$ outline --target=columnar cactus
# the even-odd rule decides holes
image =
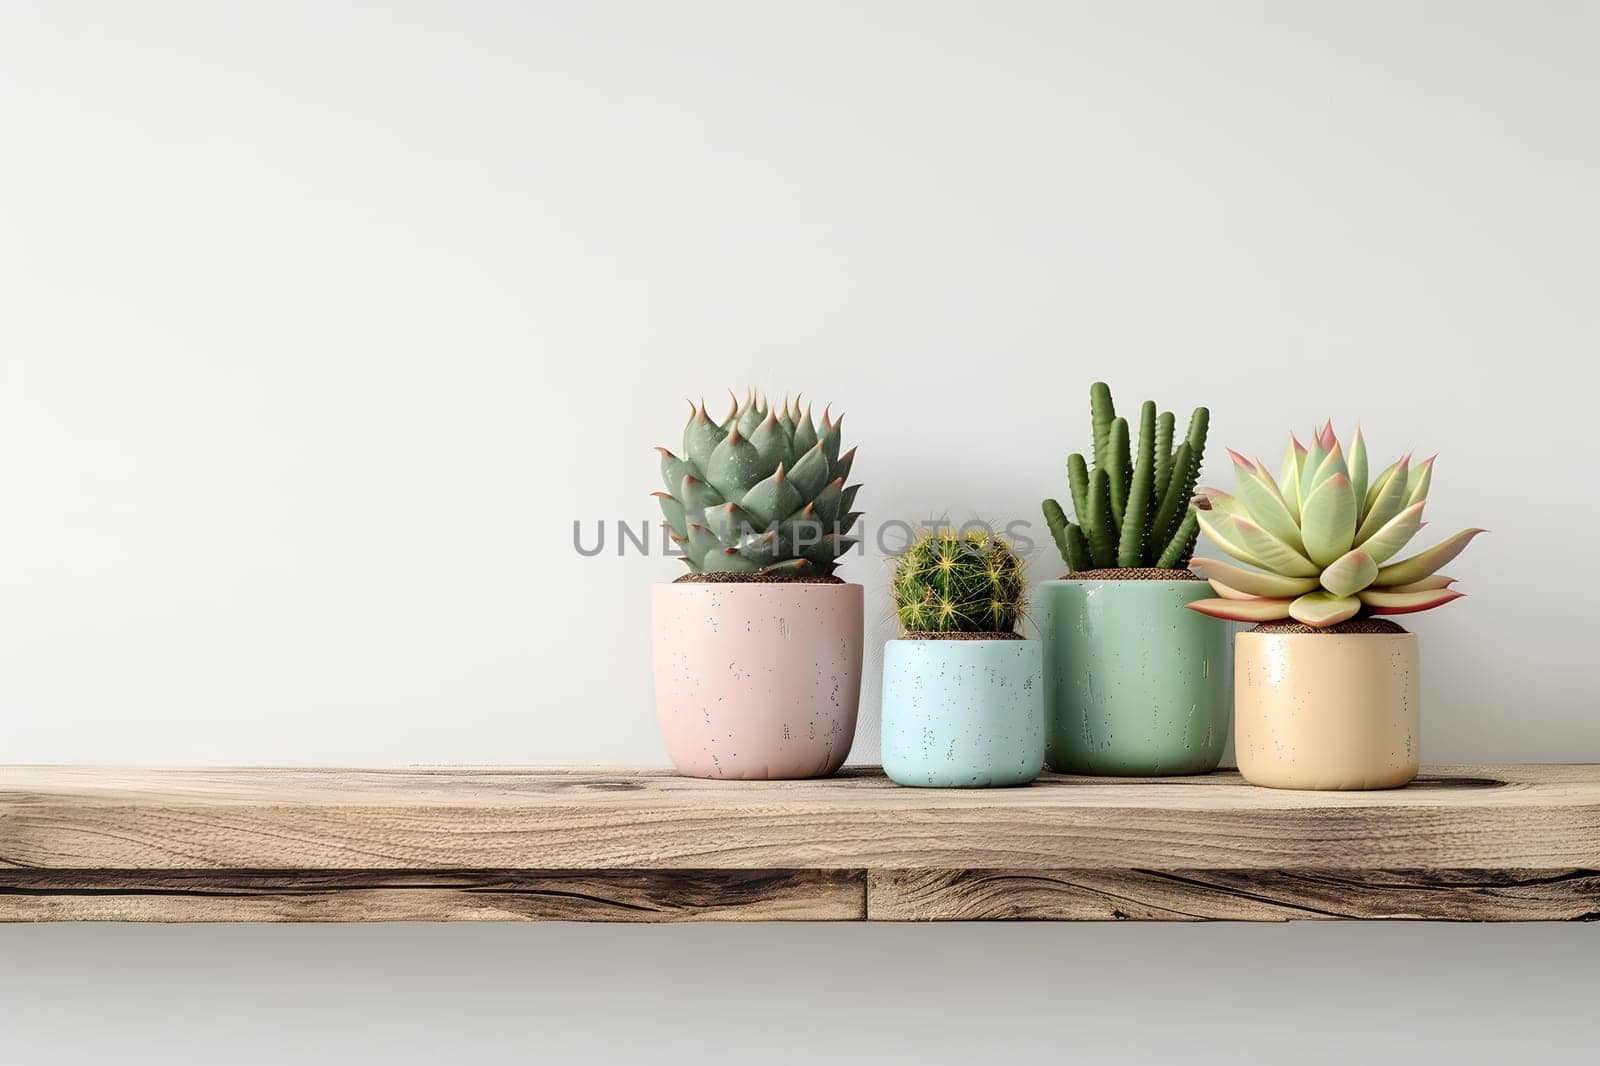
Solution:
[[[1291,435],[1277,482],[1263,465],[1230,450],[1238,478],[1235,495],[1204,488],[1198,522],[1219,549],[1256,569],[1249,570],[1209,559],[1195,559],[1190,566],[1208,579],[1220,598],[1187,604],[1192,609],[1221,618],[1261,623],[1292,620],[1314,628],[1325,628],[1360,616],[1406,614],[1439,606],[1463,595],[1449,587],[1456,580],[1436,573],[1484,529],[1465,529],[1427,551],[1397,562],[1389,562],[1420,529],[1435,458],[1413,465],[1408,454],[1369,480],[1366,444],[1358,427],[1347,459],[1330,423],[1312,434],[1309,448]]]
[[[907,633],[1014,632],[1026,604],[1026,582],[1021,562],[1004,539],[984,531],[957,532],[947,529],[924,534],[897,560],[893,589],[899,623]]]
[[[1067,472],[1076,521],[1069,521],[1056,499],[1043,500],[1044,516],[1063,559],[1073,571],[1116,568],[1184,568],[1191,557],[1199,529],[1191,502],[1203,460],[1209,414],[1204,406],[1193,410],[1185,438],[1174,447],[1175,420],[1172,412],[1157,413],[1156,405],[1148,400],[1142,405],[1136,453],[1131,452],[1129,422],[1116,416],[1109,386],[1097,381],[1090,391],[1094,447],[1092,472],[1081,453],[1068,456]]]
[[[683,457],[658,447],[666,491],[654,493],[690,572],[725,572],[770,575],[832,575],[838,560],[857,540],[846,536],[860,515],[851,510],[859,485],[845,485],[856,449],[840,454],[842,417],[833,421],[825,409],[819,427],[797,400],[769,407],[765,398],[750,391],[742,404],[735,398],[729,414],[719,423],[710,418],[703,402],[692,410],[683,434]]]

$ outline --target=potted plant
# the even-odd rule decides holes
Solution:
[[[1188,568],[1198,529],[1191,501],[1203,459],[1209,416],[1206,407],[1195,408],[1184,437],[1175,444],[1175,417],[1149,401],[1142,405],[1135,453],[1127,420],[1116,415],[1108,385],[1095,382],[1090,391],[1094,467],[1080,454],[1069,455],[1067,471],[1075,522],[1053,498],[1042,502],[1047,523],[1070,573],[1058,580],[1042,582],[1036,599],[1043,650],[1048,763],[1057,772],[1112,775],[1172,775],[1210,772],[1218,766],[1226,740],[1229,660],[1226,637],[1178,609],[1209,594],[1206,583]]]
[[[1021,562],[1003,539],[988,532],[944,530],[923,535],[897,561],[893,589],[897,615],[905,636],[887,643],[884,659],[882,714],[882,764],[887,775],[901,785],[941,787],[984,787],[1028,784],[1038,776],[1045,758],[1040,646],[1015,632],[1025,604],[1026,583]]]
[[[652,597],[653,661],[658,712],[668,754],[681,774],[702,777],[755,779],[816,777],[833,773],[844,762],[853,741],[859,698],[863,632],[862,586],[845,583],[834,574],[839,557],[856,542],[847,535],[859,515],[850,510],[858,487],[845,485],[855,452],[841,452],[841,423],[824,412],[819,426],[797,401],[771,406],[752,392],[720,422],[710,419],[703,403],[692,411],[683,435],[683,456],[658,448],[666,491],[654,493],[690,573],[654,588]]]
[[[1417,774],[1420,749],[1420,672],[1416,637],[1385,617],[1423,611],[1459,598],[1450,578],[1438,574],[1482,529],[1468,529],[1411,558],[1391,562],[1419,530],[1435,460],[1413,465],[1408,455],[1369,480],[1366,444],[1357,428],[1348,459],[1330,424],[1313,434],[1309,448],[1291,436],[1277,482],[1264,465],[1234,453],[1236,494],[1207,489],[1198,522],[1215,546],[1253,569],[1210,560],[1194,560],[1220,598],[1191,603],[1193,611],[1257,626],[1236,636],[1235,750],[1242,776],[1255,785],[1299,789],[1377,789],[1403,786]]]

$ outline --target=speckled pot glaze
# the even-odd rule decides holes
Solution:
[[[1207,582],[1178,580],[1057,580],[1041,583],[1034,600],[1043,645],[1048,764],[1056,771],[1083,774],[1149,776],[1206,773],[1218,766],[1227,739],[1231,658],[1228,627],[1183,607],[1213,594]]]
[[[1042,656],[1038,642],[1030,640],[906,640],[889,641],[884,654],[881,757],[885,773],[898,784],[929,787],[990,787],[1028,784],[1038,776],[1044,762],[1044,715],[1041,681]]]
[[[853,741],[859,701],[863,640],[863,589],[859,584],[689,583],[655,585],[652,598],[653,658],[658,714],[668,755],[681,773],[697,777],[747,779],[809,778],[834,773],[844,762]]]
[[[1420,669],[1415,634],[1297,634],[1245,632],[1236,636],[1235,747],[1240,773],[1252,784],[1277,788],[1316,790],[1384,789],[1403,786],[1417,775],[1420,759]]]

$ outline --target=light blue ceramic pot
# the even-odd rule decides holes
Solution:
[[[1213,595],[1208,583],[1198,580],[1066,580],[1044,581],[1037,590],[1035,608],[1044,655],[1049,766],[1063,773],[1138,776],[1199,774],[1214,770],[1220,762],[1228,733],[1233,658],[1228,625],[1184,608],[1186,604]]]
[[[1034,780],[1043,767],[1045,743],[1041,647],[1035,640],[920,640],[891,640],[885,648],[882,711],[882,764],[887,775],[901,785],[929,787],[983,787],[1024,785]]]

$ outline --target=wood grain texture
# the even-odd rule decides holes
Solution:
[[[866,881],[865,871],[404,871],[107,871],[0,871],[0,921],[286,922],[395,921],[588,921],[619,922],[864,920]]]
[[[886,921],[1020,920],[1263,921],[1354,919],[1416,919],[1462,921],[1590,921],[1600,919],[1600,870],[1524,871],[1502,870],[1396,870],[1339,871],[1165,870],[1054,870],[886,871],[869,874],[868,919]]]
[[[732,782],[680,778],[661,771],[424,767],[393,769],[0,767],[0,917],[173,920],[614,919],[665,921],[699,918],[1139,918],[1430,917],[1478,919],[1594,918],[1595,871],[1600,869],[1600,765],[1433,767],[1408,788],[1388,792],[1308,793],[1252,788],[1232,773],[1154,780],[1046,776],[1029,788],[983,790],[906,790],[865,768],[818,781]]]
[[[1155,780],[1046,776],[1029,788],[989,790],[902,789],[871,770],[815,781],[743,782],[697,780],[649,772],[431,768],[389,770],[0,768],[0,867],[115,869],[884,869],[1523,868],[1600,868],[1600,766],[1434,767],[1407,789],[1361,793],[1306,793],[1253,788],[1233,773]]]

